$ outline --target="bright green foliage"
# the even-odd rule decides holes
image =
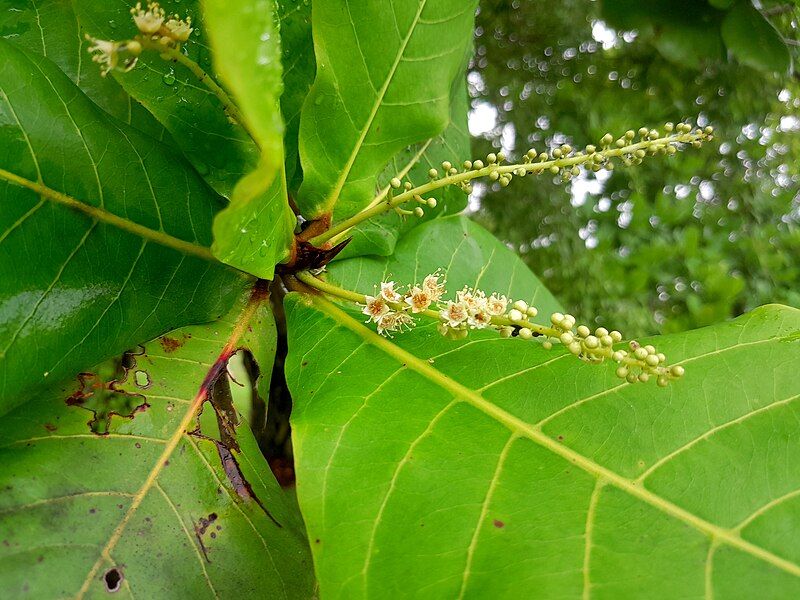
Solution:
[[[702,71],[666,59],[643,27],[634,40],[622,27],[610,49],[593,38],[594,23],[604,17],[596,3],[566,0],[557,11],[539,11],[535,4],[524,2],[513,12],[502,2],[484,2],[478,21],[472,95],[498,109],[498,124],[484,139],[474,138],[474,155],[495,151],[502,143],[513,146],[512,159],[532,144],[538,148],[565,140],[575,147],[638,123],[657,123],[700,111],[715,128],[715,142],[700,151],[633,169],[617,169],[584,195],[579,185],[567,186],[541,177],[534,185],[493,186],[482,198],[475,218],[513,247],[569,311],[602,325],[615,324],[633,335],[674,332],[711,324],[773,301],[800,307],[800,264],[795,258],[800,242],[797,207],[800,138],[791,124],[798,109],[798,80],[757,71],[734,60],[712,62]],[[791,11],[769,16],[787,38],[797,37]],[[699,1],[686,9],[701,10]],[[654,3],[634,3],[644,9]]]
[[[136,101],[132,99],[113,78],[101,76],[96,64],[87,59],[87,48],[90,44],[84,37],[71,3],[60,0],[2,0],[0,4],[0,37],[5,37],[29,52],[44,55],[54,62],[98,105],[117,118],[164,142],[170,142],[170,136],[154,117]]]
[[[115,567],[122,573],[121,597],[161,597],[167,589],[182,597],[207,598],[310,597],[312,582],[309,553],[294,500],[277,486],[246,424],[217,425],[232,415],[225,410],[231,384],[222,365],[214,381],[203,383],[236,327],[243,305],[239,302],[229,316],[209,325],[187,327],[152,341],[116,364],[116,382],[84,375],[85,388],[76,378],[42,392],[0,420],[0,455],[5,466],[0,477],[3,493],[0,502],[0,584],[6,597],[72,597],[82,591],[93,597],[105,594],[104,574]],[[251,353],[261,372],[268,378],[275,350],[275,328],[267,305],[260,307],[246,319],[251,331],[232,342]],[[196,409],[198,393],[210,393],[202,408],[201,429],[192,433],[183,432],[185,414]],[[104,416],[100,411],[120,397],[130,401],[127,416]],[[94,434],[86,423],[94,418],[106,420],[107,434]],[[227,452],[214,440],[228,442],[231,435],[239,449]],[[102,395],[95,416],[76,401],[88,405]],[[197,423],[192,419],[187,430],[196,430]]]
[[[411,147],[397,154],[377,180],[384,191],[393,177],[408,170],[407,180],[420,184],[428,180],[428,171],[432,168],[440,169],[444,160],[458,165],[458,160],[470,154],[470,140],[467,128],[468,102],[465,79],[457,78],[454,83],[450,108],[450,124],[440,135],[433,139]],[[410,217],[391,212],[385,213],[379,217],[363,223],[346,234],[353,238],[343,252],[341,257],[376,254],[383,257],[392,254],[399,237],[423,222],[440,216],[461,212],[466,205],[467,196],[455,186],[447,186],[430,195],[437,200],[437,206],[433,209],[426,207],[424,217]]]
[[[749,2],[739,1],[725,17],[721,26],[721,33],[726,46],[737,59],[742,63],[757,69],[769,72],[785,73],[791,70],[792,64],[790,53],[779,31],[765,19],[761,15]]]
[[[295,402],[293,421],[301,507],[304,512],[323,596],[346,598],[409,595],[436,597],[585,597],[636,598],[791,596],[800,592],[796,525],[786,517],[793,512],[800,480],[793,466],[800,446],[794,433],[800,387],[796,373],[800,311],[772,306],[718,327],[653,340],[671,359],[687,366],[687,377],[667,392],[613,381],[613,373],[579,362],[561,350],[545,351],[538,343],[477,334],[460,343],[443,339],[431,323],[388,341],[363,327],[360,314],[322,299],[293,296],[289,305],[290,347],[287,374]],[[509,269],[501,258],[484,272],[490,280]],[[456,284],[470,280],[460,259],[455,258]],[[747,376],[752,364],[761,365],[758,378]],[[423,254],[421,271],[429,271],[432,261]]]
[[[751,39],[726,27],[751,4],[724,0],[639,3],[614,0],[651,51],[647,87],[641,88],[626,47],[609,52],[607,68],[581,96],[574,87],[588,70],[575,15],[599,15],[600,4],[482,3],[476,35],[497,44],[480,43],[466,81],[476,0],[172,0],[131,10],[134,0],[0,0],[0,320],[0,596],[104,598],[110,590],[129,598],[592,597],[608,598],[789,597],[800,595],[800,507],[796,402],[800,396],[800,311],[772,305],[706,329],[660,338],[623,356],[619,332],[571,326],[605,314],[607,327],[641,326],[632,289],[647,289],[653,273],[684,269],[723,299],[698,304],[694,322],[720,322],[751,285],[762,303],[798,276],[789,257],[796,211],[772,209],[792,193],[789,184],[760,189],[759,176],[745,178],[748,218],[742,216],[741,257],[707,240],[708,225],[664,189],[740,154],[737,147],[718,157],[698,145],[712,136],[704,121],[692,135],[685,119],[718,84],[683,72],[736,57],[728,75],[781,69],[780,50],[760,21]],[[552,213],[559,199],[545,172],[573,182],[609,166],[613,153],[621,154],[606,185],[620,205],[634,193],[639,207],[653,196],[669,230],[652,236],[646,213],[638,211],[630,226],[642,240],[629,263],[608,247],[591,263],[564,249],[534,275],[514,252],[586,218],[587,205]],[[508,109],[531,98],[559,105],[557,131],[531,111],[514,131],[492,132],[513,148],[469,153],[467,80],[473,97],[496,92],[504,126]],[[558,85],[573,64],[565,47],[543,62],[526,50],[538,43],[537,26],[580,49],[572,85]],[[402,289],[382,306],[400,327],[366,324],[362,308],[387,280]],[[741,158],[786,184],[798,173],[777,153]],[[467,201],[458,186],[474,189],[482,218],[513,242],[507,243],[458,213]],[[726,144],[747,133],[740,119],[703,107],[700,119],[721,120]],[[775,286],[718,258],[747,266],[758,244]],[[729,85],[743,119],[758,113],[764,101]],[[440,333],[440,303],[456,298],[463,314]],[[686,365],[655,376],[625,370],[633,362]],[[519,154],[552,132],[550,155]],[[352,243],[322,270],[329,248],[349,237]],[[608,91],[632,80],[629,103]],[[553,296],[542,281],[561,282],[566,302]],[[544,89],[528,85],[528,69],[539,70]],[[510,297],[471,295],[467,306],[463,286]],[[727,163],[713,185],[732,186]],[[582,144],[631,129],[591,150]],[[514,192],[483,195],[494,183]],[[722,221],[718,204],[702,218]],[[406,293],[434,272],[426,288]],[[592,279],[604,294],[585,292]],[[781,226],[761,224],[781,213]],[[506,37],[507,23],[525,23]],[[761,75],[774,89],[779,75]]]
[[[274,273],[274,265],[288,256],[292,243],[295,218],[288,204],[283,166],[283,129],[279,101],[282,90],[280,39],[271,0],[232,2],[226,0],[205,0],[204,14],[215,54],[214,65],[221,78],[233,92],[243,116],[262,153],[257,168],[238,183],[231,197],[231,205],[215,218],[213,253],[226,263],[263,278],[271,278]],[[237,44],[228,43],[236,38]]]
[[[64,378],[155,335],[184,324],[215,318],[225,313],[242,286],[242,278],[220,265],[210,263],[184,250],[201,252],[209,243],[212,214],[221,207],[221,199],[191,169],[182,157],[136,130],[112,119],[88,100],[56,66],[44,58],[25,54],[6,41],[0,41],[0,158],[0,170],[64,193],[78,202],[111,213],[130,226],[145,227],[152,235],[149,239],[90,218],[7,181],[0,173],[2,271],[0,281],[0,413],[25,400],[24,392]],[[166,237],[186,243],[179,249],[159,244]]]
[[[405,147],[439,134],[447,127],[451,84],[464,62],[476,1],[430,0],[419,2],[394,1],[387,3],[332,0],[317,3],[312,13],[315,51],[318,66],[316,80],[303,108],[300,131],[300,149],[304,178],[297,203],[305,216],[313,218],[332,211],[339,217],[352,215],[373,197],[377,177],[392,158]]]
[[[754,7],[751,0],[722,1],[688,0],[655,0],[645,3],[634,0],[602,0],[602,15],[612,26],[628,29],[637,29],[656,46],[665,57],[675,63],[699,69],[708,63],[721,62],[727,50],[741,63],[766,72],[786,73],[791,70],[792,62],[788,48],[781,35],[762,13]]]
[[[280,23],[280,33],[281,37],[284,91],[281,97],[281,108],[285,125],[284,146],[286,165],[286,176],[290,192],[295,196],[302,177],[299,162],[298,143],[301,109],[307,94],[313,82],[316,71],[315,57],[312,48],[311,13],[311,3],[300,0],[278,0],[276,8]]]
[[[241,125],[230,121],[219,100],[182,65],[164,60],[156,52],[143,52],[138,67],[127,73],[112,73],[126,91],[152,113],[174,137],[175,141],[195,167],[219,193],[229,198],[239,179],[256,167],[259,156],[258,148]],[[84,31],[93,37],[108,40],[121,40],[133,38],[138,32],[130,14],[131,3],[121,0],[74,0],[79,19]],[[190,57],[207,72],[212,72],[212,61],[207,34],[199,2],[195,0],[168,0],[160,3],[168,14],[190,15],[195,30],[183,47]]]

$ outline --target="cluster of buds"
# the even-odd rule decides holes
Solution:
[[[148,2],[146,9],[142,8],[141,3],[137,3],[131,10],[133,20],[140,32],[151,39],[169,47],[175,47],[188,40],[193,30],[191,23],[191,17],[187,16],[184,20],[178,14],[168,16],[157,2]]]
[[[175,49],[188,40],[192,32],[191,17],[181,18],[177,14],[169,17],[157,2],[150,2],[145,9],[139,2],[131,10],[132,19],[141,34],[133,39],[120,42],[97,39],[87,35],[86,39],[92,43],[88,49],[93,61],[101,65],[102,76],[113,70],[124,72],[130,71],[136,64],[140,54],[151,42],[162,48]]]
[[[367,322],[376,322],[378,333],[388,336],[413,327],[417,317],[424,315],[439,320],[438,331],[450,339],[461,339],[467,336],[470,330],[493,329],[505,338],[516,337],[525,340],[539,339],[546,350],[559,343],[580,360],[594,364],[611,361],[617,364],[616,375],[629,383],[646,382],[653,378],[663,387],[684,374],[683,366],[667,366],[665,356],[650,345],[641,346],[637,341],[628,342],[627,349],[620,348],[623,338],[621,332],[600,327],[592,330],[587,325],[578,325],[574,316],[560,313],[552,313],[549,326],[532,322],[538,315],[537,307],[530,306],[523,300],[512,300],[498,293],[489,294],[477,288],[465,287],[455,293],[455,299],[444,299],[447,292],[439,271],[425,277],[422,284],[409,286],[404,292],[392,281],[383,281],[375,295],[365,296],[362,312],[369,317]]]
[[[472,180],[485,177],[503,187],[507,186],[515,176],[522,177],[531,174],[548,173],[567,181],[580,174],[581,168],[595,172],[602,169],[614,170],[615,161],[627,166],[641,164],[646,157],[658,155],[672,155],[687,144],[697,148],[705,141],[713,139],[713,127],[694,128],[687,123],[674,124],[668,121],[663,127],[663,131],[642,127],[637,131],[629,130],[617,138],[607,133],[601,139],[598,146],[590,144],[582,150],[573,148],[568,144],[540,152],[533,148],[527,151],[519,164],[505,164],[506,158],[503,152],[491,153],[483,159],[463,161],[461,170],[448,161],[443,161],[441,170],[433,168],[428,171],[430,182],[416,187],[411,181],[402,182],[398,177],[391,180],[391,189],[402,190],[399,199],[405,202],[412,200],[425,204],[431,201],[422,197],[426,191],[444,185],[456,185],[467,194],[472,193]],[[393,200],[394,196],[390,194],[387,201],[394,206]]]
[[[405,209],[398,206],[394,206],[395,212],[401,215],[413,215],[419,217],[424,216],[424,207],[433,208],[437,207],[437,200],[432,197],[424,198],[419,194],[414,193],[410,199],[419,205],[412,210]],[[395,191],[402,187],[404,191],[411,191],[414,185],[409,181],[403,183],[399,178],[395,177],[391,179],[386,198],[386,201],[391,204],[393,202]],[[431,171],[435,171],[433,168]]]

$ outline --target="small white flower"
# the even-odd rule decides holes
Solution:
[[[476,329],[483,329],[491,324],[491,315],[487,311],[483,310],[479,310],[468,317],[468,324],[471,328]]]
[[[381,290],[380,294],[386,302],[398,303],[402,301],[402,296],[394,290],[395,282],[393,281],[389,281],[387,282],[381,282]]]
[[[397,311],[386,313],[377,320],[377,330],[379,334],[384,335],[397,331],[401,331],[405,328],[410,328],[414,322],[411,316],[405,313]]]
[[[405,303],[410,307],[413,313],[419,313],[429,308],[432,302],[432,300],[429,292],[422,288],[415,286],[411,290],[405,299]]]
[[[466,287],[456,293],[457,301],[463,304],[467,307],[469,314],[474,314],[482,311],[486,308],[487,300],[483,291],[480,290],[476,290]]]
[[[439,283],[439,274],[436,272],[425,277],[421,288],[428,293],[431,299],[431,302],[437,302],[443,295],[446,291],[444,282]]]
[[[191,17],[186,16],[186,19],[179,19],[176,14],[175,17],[169,19],[165,24],[165,28],[169,32],[169,36],[177,42],[186,42],[189,38],[193,30],[191,26]]]
[[[460,302],[448,301],[446,307],[440,311],[440,315],[450,328],[456,328],[466,321],[469,315],[467,306]]]
[[[158,32],[164,22],[165,16],[165,11],[161,8],[157,2],[149,2],[146,10],[142,8],[141,2],[138,2],[130,11],[137,27],[142,33],[150,35]]]
[[[366,304],[361,312],[371,318],[369,320],[377,322],[385,315],[390,312],[390,308],[382,297],[365,296]]]
[[[113,70],[119,70],[125,72],[129,71],[135,66],[142,48],[140,43],[134,40],[123,42],[118,42],[96,39],[87,35],[86,39],[92,43],[87,50],[92,56],[92,60],[101,66],[101,75],[104,76],[109,72]]]
[[[486,309],[489,314],[493,316],[502,316],[506,311],[508,300],[504,295],[500,295],[493,293],[487,300]]]

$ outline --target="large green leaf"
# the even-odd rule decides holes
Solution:
[[[365,205],[375,193],[376,178],[395,154],[410,145],[435,136],[447,127],[451,84],[458,73],[470,43],[475,2],[450,0],[394,0],[388,2],[326,0],[315,3],[312,15],[315,51],[318,67],[316,80],[303,106],[300,128],[300,153],[304,176],[298,203],[304,215],[313,218],[331,212],[336,205],[336,216],[348,216]]]
[[[275,264],[288,256],[292,246],[296,219],[289,205],[283,168],[283,124],[280,111],[279,100],[282,91],[280,42],[272,0],[204,0],[204,13],[207,30],[213,46],[215,70],[232,91],[250,131],[258,142],[261,153],[257,168],[237,183],[231,198],[231,204],[215,218],[213,252],[224,262],[263,278],[273,278]]]
[[[84,38],[71,2],[62,0],[0,0],[0,35],[28,51],[46,56],[56,63],[93,101],[115,117],[162,141],[170,141],[170,136],[148,111],[129,96],[113,78],[102,77],[98,66],[90,60],[86,50],[90,43]]]
[[[396,155],[378,179],[379,183],[387,191],[390,179],[407,172],[407,179],[418,184],[426,181],[430,168],[440,169],[443,160],[458,165],[470,155],[470,139],[467,127],[468,100],[465,77],[459,77],[454,83],[453,96],[451,100],[450,125],[436,138],[411,147]],[[426,208],[423,218],[400,215],[392,211],[366,221],[345,234],[353,239],[339,256],[343,258],[371,254],[385,256],[394,252],[398,238],[423,222],[442,216],[458,213],[466,207],[467,197],[457,186],[447,186],[428,196],[437,199],[436,209]]]
[[[800,595],[800,487],[798,417],[800,346],[800,310],[770,305],[731,322],[653,341],[671,360],[685,365],[688,374],[665,390],[650,384],[631,385],[614,377],[613,366],[585,364],[560,349],[546,350],[539,344],[475,331],[463,342],[446,341],[431,322],[387,340],[365,325],[361,313],[316,296],[290,295],[287,299],[290,352],[286,375],[295,401],[292,417],[299,500],[304,515],[323,597],[633,598],[786,598]],[[452,268],[462,273],[455,285],[481,277],[481,282],[510,281],[512,274],[504,261],[467,263],[456,256]],[[440,261],[436,239],[429,239],[415,255],[423,273]],[[361,288],[373,285],[375,270],[367,267]],[[415,262],[399,243],[397,261]],[[407,273],[391,266],[392,278],[405,281]]]
[[[232,352],[245,348],[268,381],[275,350],[275,328],[265,297],[256,295],[249,303],[238,303],[229,316],[215,323],[176,330],[126,355],[119,379],[112,383],[96,372],[36,395],[24,406],[0,419],[0,455],[4,467],[0,476],[0,582],[5,598],[99,597],[118,585],[123,597],[156,598],[176,593],[181,597],[204,598],[311,597],[313,581],[310,556],[295,501],[278,487],[246,424],[237,424],[232,408],[226,365]]]
[[[256,167],[259,157],[259,149],[240,124],[231,122],[225,112],[219,99],[208,89],[184,66],[162,59],[156,52],[144,52],[140,58],[137,67],[128,73],[112,73],[117,80],[128,93],[150,111],[167,129],[195,167],[219,193],[229,198],[238,180]],[[123,0],[73,0],[82,26],[88,34],[100,39],[119,40],[130,38],[139,33],[131,18],[130,9],[134,3]],[[194,30],[188,42],[183,45],[183,51],[208,73],[213,73],[211,53],[198,0],[168,0],[159,3],[168,13],[191,16]]]
[[[792,63],[791,54],[779,31],[748,1],[740,0],[728,13],[721,26],[722,37],[728,49],[741,63],[766,72],[775,72],[784,74],[790,71]]]
[[[221,207],[221,199],[200,179],[190,165],[167,148],[126,125],[116,122],[89,100],[57,67],[46,59],[23,53],[7,41],[0,41],[0,249],[0,413],[25,399],[24,391],[72,376],[79,370],[163,332],[185,324],[206,321],[225,313],[242,285],[242,277],[201,257],[208,254],[212,214]],[[50,192],[42,195],[8,180],[32,186],[44,185]],[[71,210],[62,203],[72,201],[80,210]]]

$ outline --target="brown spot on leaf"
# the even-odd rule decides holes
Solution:
[[[54,425],[50,423],[45,423],[44,426],[45,429],[50,432],[53,432],[57,430],[57,427]]]
[[[159,337],[159,342],[164,352],[169,353],[175,352],[177,350],[185,343],[185,336],[182,341],[172,337],[166,336]]]
[[[505,525],[506,524],[502,521],[498,519],[494,519],[493,521],[493,525],[497,528],[503,528]]]

